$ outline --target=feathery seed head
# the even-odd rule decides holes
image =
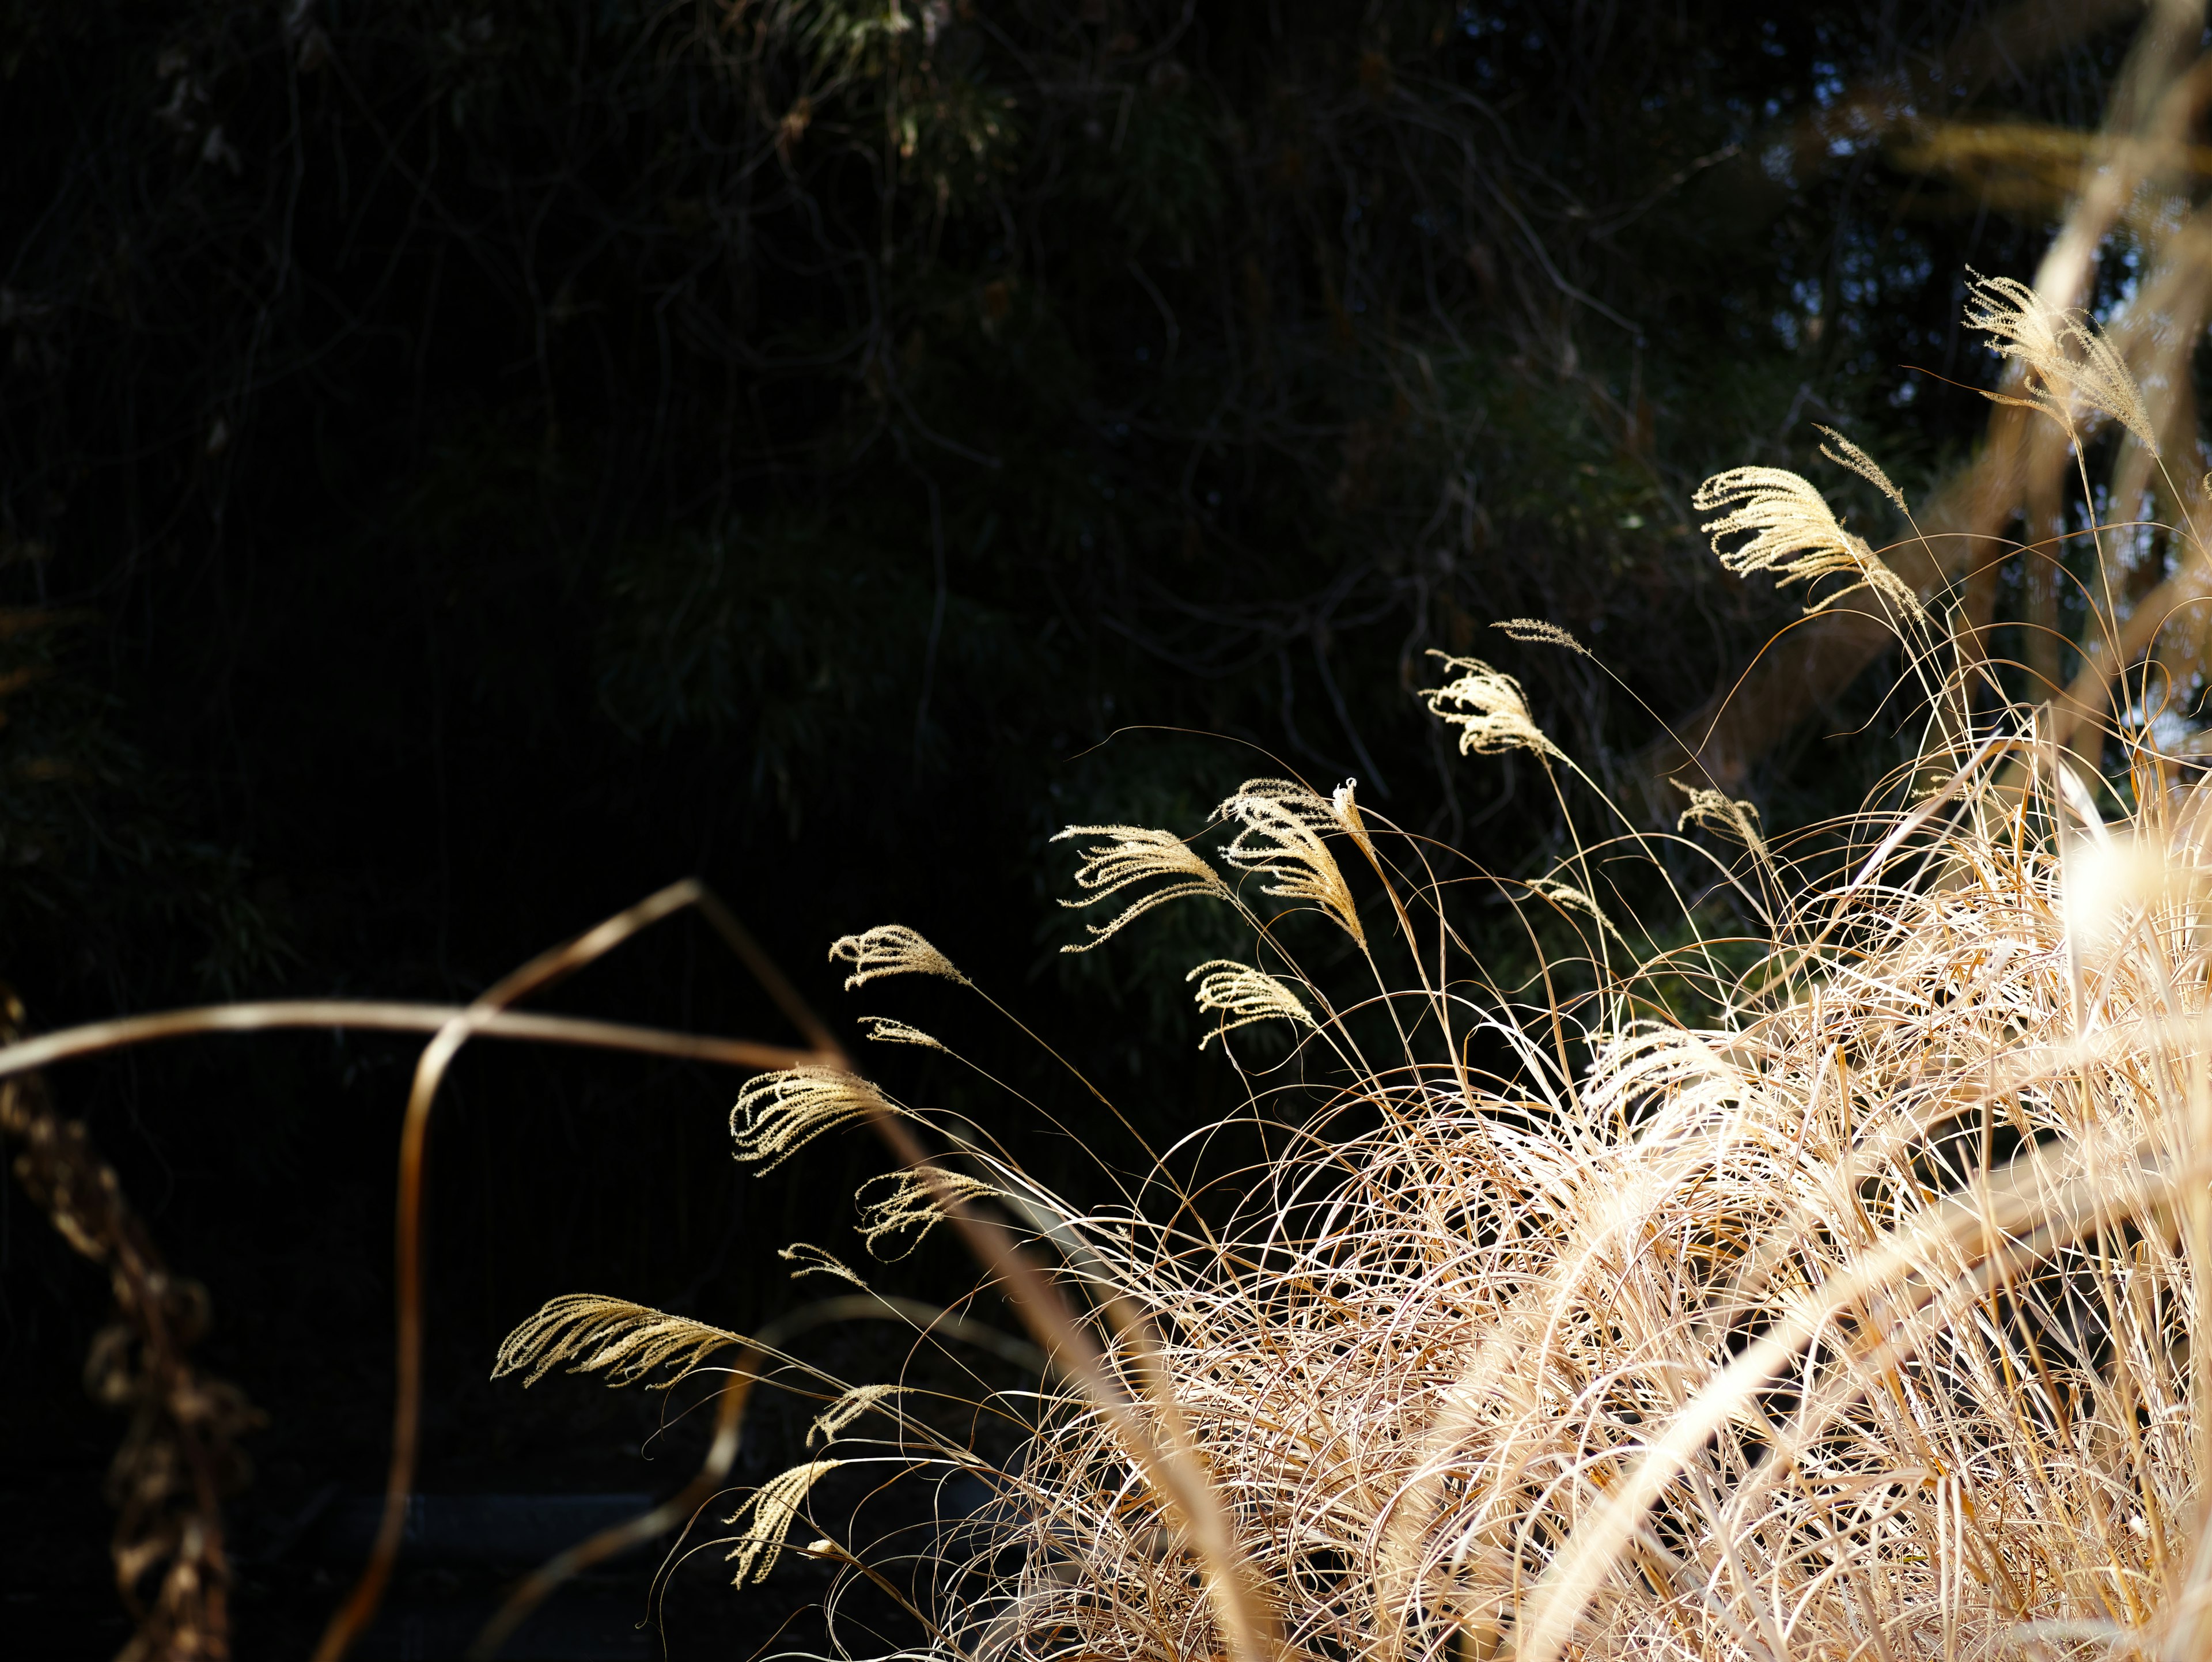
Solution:
[[[1904,513],[1910,513],[1905,496],[1878,465],[1862,448],[1834,429],[1817,423],[1816,429],[1824,435],[1826,441],[1820,446],[1821,454],[1832,461],[1857,474],[1881,490]]]
[[[867,1015],[860,1019],[870,1025],[866,1037],[872,1042],[906,1044],[941,1050],[945,1049],[943,1044],[933,1037],[896,1019],[878,1015]]]
[[[1167,879],[1164,886],[1140,894],[1106,926],[1086,924],[1091,941],[1061,947],[1064,953],[1090,951],[1149,910],[1176,899],[1196,896],[1232,898],[1224,882],[1205,860],[1180,838],[1167,831],[1126,825],[1069,825],[1051,840],[1056,842],[1082,836],[1112,839],[1082,849],[1083,863],[1075,874],[1076,885],[1088,892],[1084,899],[1060,901],[1061,906],[1076,910],[1156,879]]]
[[[1323,829],[1347,829],[1334,802],[1294,782],[1278,779],[1249,779],[1216,809],[1216,819],[1237,823],[1240,829],[1222,852],[1223,860],[1236,869],[1271,879],[1261,892],[1270,895],[1312,902],[1331,916],[1364,948],[1366,941],[1354,898],[1322,834]]]
[[[1728,510],[1702,526],[1723,567],[1738,575],[1771,570],[1784,585],[1838,574],[1854,579],[1848,586],[1806,607],[1810,615],[1863,588],[1870,588],[1909,616],[1925,618],[1917,596],[1863,539],[1844,529],[1819,491],[1799,474],[1780,468],[1752,466],[1729,470],[1707,479],[1692,496],[1692,505],[1700,512]],[[1728,549],[1722,539],[1742,533],[1752,533],[1748,540]]]
[[[928,1166],[882,1174],[862,1185],[860,1197],[864,1220],[859,1231],[872,1253],[879,1257],[903,1257],[915,1248],[936,1222],[943,1219],[947,1201],[995,1196],[1003,1191],[988,1182],[945,1168]],[[910,1228],[915,1233],[899,1252],[885,1253],[881,1244]]]
[[[1518,642],[1549,644],[1561,647],[1586,657],[1591,656],[1587,648],[1568,631],[1557,624],[1540,619],[1520,618],[1493,622],[1491,626]]]
[[[791,1526],[811,1489],[821,1476],[844,1463],[834,1459],[809,1463],[786,1471],[763,1486],[749,1501],[724,1521],[735,1525],[750,1513],[751,1519],[725,1559],[737,1563],[732,1586],[765,1580],[784,1546]]]
[[[811,1243],[798,1241],[777,1251],[779,1258],[799,1266],[791,1272],[790,1279],[796,1281],[812,1274],[826,1274],[848,1282],[865,1291],[868,1289],[864,1280],[826,1250]]]
[[[1231,960],[1210,960],[1194,968],[1186,977],[1186,983],[1202,977],[1195,997],[1200,1013],[1218,1013],[1224,1018],[1201,1038],[1200,1049],[1230,1031],[1263,1020],[1282,1019],[1311,1029],[1317,1025],[1312,1014],[1288,986],[1273,976]]]
[[[1562,880],[1547,878],[1524,880],[1530,890],[1563,909],[1583,913],[1598,923],[1604,931],[1626,946],[1625,938],[1593,898],[1581,890]]]
[[[763,1175],[822,1133],[854,1121],[899,1111],[872,1083],[842,1070],[817,1065],[766,1073],[747,1082],[741,1090],[731,1115],[731,1129],[739,1160],[759,1166]]]
[[[2028,284],[2010,277],[1987,277],[1968,268],[1970,281],[1966,294],[1965,324],[1996,337],[1990,349],[1998,355],[2019,362],[2046,380],[2063,381],[2066,366],[2063,340],[2066,313],[2049,304]]]
[[[2142,391],[2118,348],[2087,312],[2052,307],[2030,286],[2015,279],[1971,274],[1965,320],[1967,326],[1991,335],[1990,350],[2021,366],[2020,393],[1987,393],[1996,402],[2041,411],[2072,432],[2077,411],[2087,410],[2111,417],[2127,429],[2154,459],[2160,450]]]
[[[891,924],[874,927],[860,934],[842,937],[830,947],[829,960],[847,962],[855,966],[843,984],[849,992],[878,977],[909,973],[929,975],[970,986],[968,978],[942,953],[913,929],[903,925]]]
[[[1443,687],[1424,690],[1421,694],[1432,715],[1461,729],[1459,746],[1462,754],[1492,754],[1523,748],[1553,758],[1562,754],[1533,721],[1518,681],[1478,660],[1457,657],[1433,648],[1427,654],[1459,674]]]
[[[826,1446],[869,1410],[906,1393],[906,1387],[886,1384],[869,1384],[848,1389],[825,1408],[811,1422],[805,1440],[807,1448],[814,1447],[817,1436]]]
[[[726,1346],[744,1342],[737,1335],[699,1322],[620,1300],[586,1294],[556,1296],[508,1335],[499,1348],[492,1379],[528,1369],[524,1385],[533,1385],[555,1366],[566,1362],[569,1373],[606,1372],[610,1385],[630,1385],[665,1363],[674,1370],[669,1378],[648,1388],[665,1389],[691,1372],[706,1355]]]
[[[1759,811],[1753,802],[1731,799],[1718,790],[1689,785],[1680,780],[1672,781],[1690,797],[1689,805],[1678,818],[1677,831],[1685,831],[1694,823],[1733,835],[1757,855],[1765,856],[1765,846],[1758,825]]]

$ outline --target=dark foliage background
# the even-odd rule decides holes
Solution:
[[[1299,0],[512,0],[503,4],[7,0],[0,18],[0,966],[42,1026],[216,995],[326,991],[463,999],[530,953],[686,872],[706,876],[825,1008],[842,1008],[821,952],[832,935],[894,918],[919,927],[1105,1081],[1148,1134],[1172,1135],[1232,1100],[1234,1076],[1197,1060],[1182,971],[1218,950],[1201,918],[1162,915],[1097,955],[1068,959],[1061,824],[1101,819],[1192,826],[1242,777],[1296,770],[1507,873],[1545,870],[1562,833],[1557,805],[1526,764],[1457,759],[1414,701],[1431,648],[1482,654],[1525,679],[1539,720],[1605,784],[1633,791],[1636,752],[1737,669],[1796,606],[1723,576],[1686,521],[1691,487],[1721,466],[1805,459],[1814,419],[1844,427],[1914,490],[1973,441],[1985,358],[1957,328],[1965,268],[2024,274],[2045,227],[1912,161],[1933,123],[1972,116],[2093,124],[2135,15],[2128,6],[1305,3]],[[638,1468],[636,1405],[579,1390],[543,1406],[479,1383],[498,1334],[550,1294],[600,1288],[744,1325],[797,1299],[771,1250],[799,1234],[851,1254],[845,1198],[872,1152],[840,1143],[758,1184],[732,1172],[721,1139],[732,1081],[636,1063],[507,1053],[465,1060],[434,1141],[432,1419],[425,1487],[673,1487],[688,1444]],[[174,1262],[210,1284],[219,1324],[204,1353],[272,1414],[242,1515],[245,1653],[297,1647],[330,1592],[273,1544],[319,1492],[378,1482],[387,1391],[390,1166],[410,1052],[382,1041],[216,1041],[68,1070],[55,1085],[112,1154]],[[15,1199],[6,1218],[4,1379],[12,1598],[84,1654],[112,1648],[96,1477],[114,1431],[80,1403],[75,1373],[101,1293]],[[562,1007],[786,1038],[704,930],[679,924],[564,990]],[[1899,752],[1881,667],[1753,777],[1771,825],[1846,807]],[[1131,1152],[1012,1046],[995,1056],[1115,1160]],[[1486,628],[1525,614],[1573,629],[1620,678]],[[893,1067],[896,1079],[1011,1128],[1015,1110]],[[963,1272],[927,1251],[890,1281],[948,1297]],[[911,1006],[944,1031],[986,1031],[925,989]]]

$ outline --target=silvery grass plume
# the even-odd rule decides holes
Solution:
[[[1068,826],[1054,837],[1054,842],[1083,836],[1109,839],[1082,849],[1084,862],[1075,877],[1085,897],[1060,903],[1070,909],[1086,906],[1164,878],[1162,886],[1142,890],[1106,925],[1085,925],[1091,941],[1062,947],[1063,953],[1090,951],[1154,908],[1182,898],[1206,897],[1230,899],[1231,895],[1218,872],[1182,839],[1168,831],[1127,825]]]
[[[1759,811],[1752,801],[1729,798],[1723,792],[1678,781],[1672,781],[1688,795],[1689,803],[1677,819],[1677,831],[1685,831],[1693,824],[1711,828],[1739,841],[1764,863],[1767,849],[1759,825]]]
[[[1495,622],[1491,626],[1518,642],[1557,645],[1586,658],[1593,655],[1570,631],[1546,620],[1522,618]]]
[[[1784,468],[1753,466],[1729,470],[1705,481],[1692,499],[1698,512],[1721,512],[1702,526],[1723,565],[1738,575],[1771,571],[1780,584],[1814,581],[1827,575],[1846,575],[1852,581],[1807,606],[1808,614],[1820,612],[1860,589],[1870,589],[1910,618],[1924,616],[1917,596],[1862,539],[1844,529],[1819,490],[1802,477]],[[1747,532],[1748,539],[1728,547],[1723,541]]]
[[[1519,682],[1478,660],[1457,657],[1432,648],[1427,655],[1439,659],[1447,669],[1460,673],[1443,687],[1427,690],[1422,695],[1431,714],[1460,730],[1459,746],[1462,754],[1488,754],[1523,748],[1547,757],[1559,755],[1558,749],[1534,722]]]
[[[2017,391],[1990,393],[1996,401],[2042,411],[2074,434],[2084,414],[2105,416],[2125,428],[2154,459],[2160,454],[2155,429],[2142,393],[2118,347],[2087,312],[2053,307],[2030,286],[2017,280],[1971,273],[1966,322],[1991,336],[1990,350],[2019,367]]]
[[[731,1116],[731,1128],[739,1159],[770,1171],[822,1134],[852,1122],[899,1112],[869,1081],[836,1068],[810,1066],[765,1073],[748,1083],[740,1093]]]
[[[1210,960],[1194,967],[1184,979],[1200,981],[1195,997],[1200,1013],[1218,1014],[1224,1019],[1200,1038],[1200,1048],[1230,1032],[1265,1020],[1283,1020],[1310,1029],[1317,1025],[1311,1013],[1286,983],[1266,972],[1231,960]]]
[[[757,1490],[723,1522],[740,1527],[740,1533],[732,1540],[725,1560],[737,1564],[731,1579],[734,1586],[766,1580],[786,1544],[789,1531],[811,1488],[823,1476],[845,1463],[833,1458],[811,1462],[787,1470]]]
[[[968,979],[944,954],[915,931],[902,925],[879,925],[858,934],[844,936],[832,945],[829,955],[831,962],[844,962],[854,966],[844,983],[847,990],[854,990],[876,978],[906,974],[921,974],[968,984]]]
[[[653,1388],[663,1389],[696,1367],[708,1354],[743,1342],[738,1336],[708,1324],[620,1300],[583,1294],[556,1297],[501,1342],[492,1378],[523,1372],[525,1386],[536,1384],[550,1369],[565,1362],[571,1373],[605,1372],[611,1385],[624,1385],[646,1379],[665,1366],[675,1370]]]
[[[1215,811],[1218,820],[1237,828],[1221,854],[1224,862],[1237,870],[1271,880],[1261,886],[1263,894],[1309,903],[1330,917],[1364,948],[1367,941],[1357,901],[1324,839],[1325,831],[1345,831],[1364,846],[1368,838],[1348,787],[1329,799],[1294,781],[1262,778],[1247,781]]]
[[[835,1441],[838,1436],[871,1410],[906,1392],[904,1387],[884,1384],[872,1384],[853,1387],[841,1394],[811,1422],[805,1438],[806,1446],[812,1447],[819,1438],[825,1445]]]
[[[999,1196],[1001,1190],[986,1180],[935,1165],[880,1175],[863,1185],[858,1196],[862,1219],[858,1230],[871,1251],[879,1257],[901,1257],[912,1251],[944,1215],[946,1201],[955,1197],[964,1200]],[[905,1235],[905,1245],[896,1251],[886,1251],[886,1243]]]
[[[1588,1662],[2199,1658],[2212,1651],[2211,1344],[2196,1344],[2198,1290],[2212,1257],[2212,782],[2169,787],[2148,764],[2110,787],[2054,756],[2033,709],[1929,718],[1939,740],[1914,770],[1934,786],[1797,843],[1762,831],[1753,809],[1693,782],[1681,825],[1721,831],[1765,884],[1756,962],[1724,976],[1698,944],[1636,963],[1626,943],[1662,934],[1622,913],[1620,964],[1580,962],[1582,995],[1534,1007],[1486,979],[1460,925],[1476,880],[1353,802],[1287,780],[1247,781],[1216,813],[1221,865],[1291,907],[1262,917],[1191,840],[1167,829],[1086,826],[1078,888],[1123,907],[1087,948],[1175,898],[1231,904],[1279,973],[1216,959],[1190,972],[1224,1051],[1245,1022],[1276,1019],[1294,1048],[1245,1114],[1270,1152],[1235,1181],[1164,1158],[1114,1206],[1080,1206],[967,1137],[934,1169],[881,1179],[862,1229],[874,1246],[962,1202],[995,1208],[1084,1291],[1117,1413],[1056,1371],[987,1399],[1022,1429],[1019,1457],[996,1466],[889,1391],[833,1397],[841,1458],[915,1476],[981,1476],[993,1501],[915,1556],[913,1655],[968,1662],[1195,1662],[1246,1649],[1180,1509],[1131,1455],[1130,1421],[1204,1470],[1277,1655],[1374,1662]],[[613,1305],[550,1309],[509,1342],[507,1366],[692,1364],[714,1330]],[[1731,560],[1881,579],[1804,481],[1739,473],[1707,490],[1764,548]],[[807,1075],[749,1087],[742,1149],[766,1160],[890,1099],[854,1078]],[[1457,679],[1425,696],[1470,753],[1552,747],[1510,679],[1474,660],[1447,659]],[[1304,911],[1351,934],[1398,1047],[1378,1059],[1348,1000],[1296,967]],[[739,1574],[764,1573],[828,1463],[805,1462],[732,1513]],[[1940,701],[1966,684],[1933,631],[1912,632],[1905,650]],[[1601,916],[1586,887],[1549,878],[1501,886]],[[1668,987],[1702,974],[1705,1018],[1676,1014]],[[2023,784],[1999,763],[2039,758]]]

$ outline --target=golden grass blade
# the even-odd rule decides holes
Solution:
[[[1538,1585],[1515,1653],[1522,1662],[1556,1662],[1597,1586],[1635,1532],[1644,1513],[1698,1448],[1832,1317],[1872,1293],[1893,1286],[1947,1245],[1975,1266],[1984,1245],[2041,1232],[2043,1250],[2118,1218],[2142,1217],[2141,1184],[2148,1178],[2155,1205],[2171,1204],[2180,1179],[2152,1162],[2095,1169],[2080,1155],[2048,1160],[2039,1153],[1991,1184],[1986,1197],[1940,1207],[1929,1217],[1806,1298],[1794,1299],[1772,1330],[1758,1339],[1684,1407],[1642,1453],[1626,1482],[1613,1488],[1596,1513],[1579,1527]],[[2193,1175],[2201,1183],[2212,1163],[2200,1160]],[[1923,1284],[1917,1296],[1932,1298],[1937,1288]]]

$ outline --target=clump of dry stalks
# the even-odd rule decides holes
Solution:
[[[1847,827],[1848,861],[1766,843],[1747,808],[1700,786],[1674,839],[1623,831],[1506,896],[1584,929],[1588,955],[1542,983],[1592,990],[1530,1003],[1468,959],[1453,925],[1471,883],[1355,801],[1279,779],[1248,782],[1218,810],[1221,847],[1144,827],[1074,828],[1085,894],[1113,903],[1091,945],[1162,903],[1231,906],[1252,927],[1255,959],[1200,965],[1199,1007],[1218,1033],[1273,1021],[1291,1059],[1255,1070],[1249,1117],[1273,1151],[1211,1215],[1164,1160],[1109,1207],[1083,1207],[1041,1186],[967,1123],[821,1068],[750,1087],[734,1125],[744,1155],[770,1164],[817,1133],[863,1117],[938,1147],[868,1221],[872,1243],[939,1216],[1024,1236],[1054,1263],[1048,1281],[994,1269],[1055,1364],[1033,1391],[991,1400],[1025,1432],[1018,1459],[994,1466],[896,1392],[829,1379],[811,1458],[728,1513],[738,1575],[766,1575],[784,1543],[892,1585],[827,1536],[800,1548],[808,1489],[842,1460],[986,1478],[993,1503],[940,1537],[909,1599],[933,1656],[999,1659],[1413,1659],[2200,1657],[2212,1651],[2212,1531],[2206,1519],[2212,1352],[2192,1343],[2212,1233],[2212,794],[2128,728],[2119,782],[2053,741],[2051,707],[2009,702],[1938,595],[1917,598],[1803,481],[1767,469],[1708,487],[1723,557],[1807,578],[1838,575],[1890,617],[1929,697],[1929,736],[1902,807],[1871,809]],[[1761,927],[1756,965],[1729,973],[1703,944],[1633,962],[1591,873],[1663,841],[1700,851]],[[2018,368],[2009,393],[2078,430],[2100,413],[2128,425],[2133,384],[2094,323],[2013,284],[1974,297]],[[609,1301],[519,1330],[501,1366],[638,1371],[659,1346],[696,1367],[714,1330]],[[1567,769],[1504,674],[1462,658],[1428,703],[1477,752],[1514,746]],[[909,930],[838,942],[863,974],[960,973]],[[1662,981],[1699,977],[1719,1015],[1700,1026],[1668,1013]],[[1316,970],[1332,930],[1370,980],[1356,995]],[[1869,458],[1844,442],[1843,464],[1905,500]],[[939,1043],[889,1021],[880,1038]]]

